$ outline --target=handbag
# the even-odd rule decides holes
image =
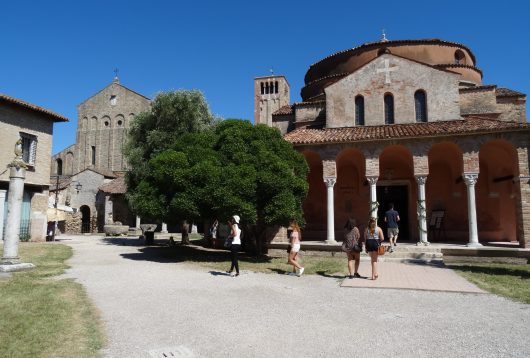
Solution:
[[[386,247],[380,244],[378,247],[378,255],[384,255],[386,250],[385,248]]]

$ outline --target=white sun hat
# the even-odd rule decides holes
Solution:
[[[241,223],[240,222],[240,217],[237,215],[235,215],[232,217],[237,224]]]

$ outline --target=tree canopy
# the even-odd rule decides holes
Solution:
[[[284,140],[278,130],[264,125],[255,126],[244,120],[225,120],[213,126],[211,130],[198,133],[188,133],[175,138],[171,147],[157,154],[148,161],[146,170],[135,191],[131,192],[131,197],[140,213],[154,213],[168,222],[173,218],[185,218],[191,220],[210,218],[225,219],[237,213],[246,223],[253,224],[260,222],[267,225],[287,225],[292,218],[303,224],[302,203],[307,193],[307,165],[302,155],[293,149],[292,145]]]

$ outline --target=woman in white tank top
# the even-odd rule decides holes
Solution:
[[[383,232],[377,225],[376,218],[370,218],[367,228],[365,232],[365,239],[366,251],[371,258],[372,276],[372,280],[376,280],[378,277],[377,266],[378,252],[378,248],[384,240]]]
[[[232,240],[230,248],[231,258],[231,267],[229,271],[226,272],[232,277],[239,276],[238,253],[240,249],[241,245],[241,230],[239,226],[240,218],[238,215],[234,215],[228,222],[229,227],[231,228],[230,239]],[[236,271],[235,273],[233,272],[234,268]]]

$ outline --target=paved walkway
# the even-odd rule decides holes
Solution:
[[[91,298],[100,310],[108,338],[108,345],[103,353],[107,357],[155,357],[172,351],[174,357],[405,357],[419,356],[440,357],[527,357],[529,350],[530,305],[519,304],[491,294],[484,294],[366,288],[345,289],[340,287],[338,279],[309,275],[301,278],[285,275],[246,273],[236,278],[168,258],[162,259],[146,255],[141,247],[108,243],[93,237],[78,237],[66,242],[74,248],[75,255],[69,262],[72,266],[66,276],[74,278],[85,286]]]
[[[379,279],[373,281],[367,278],[363,279],[345,279],[340,286],[345,287],[387,288],[399,289],[408,289],[453,292],[484,293],[484,291],[460,276],[452,270],[435,264],[412,263],[378,262]],[[371,276],[371,268],[369,260],[362,262],[364,272],[360,271],[362,273]]]

